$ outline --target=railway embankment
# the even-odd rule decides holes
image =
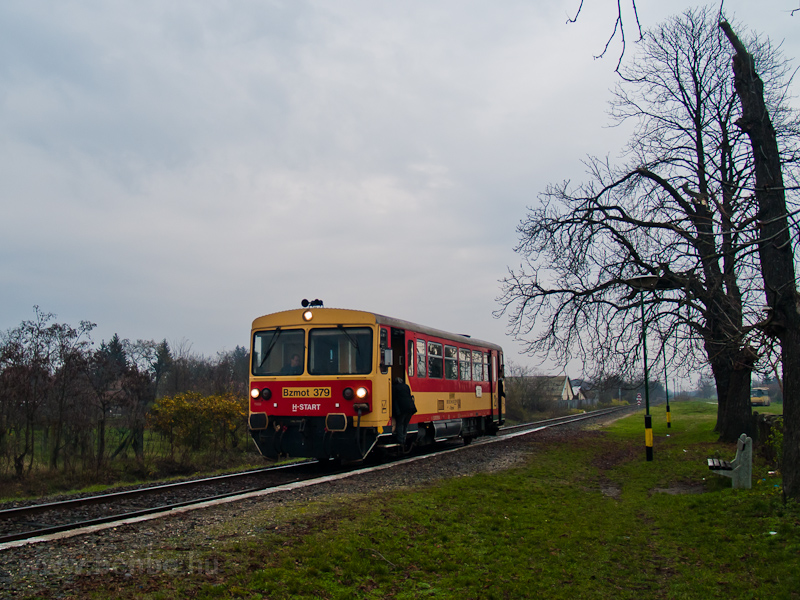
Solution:
[[[452,452],[317,485],[0,552],[0,588],[7,597],[79,598],[94,597],[164,598],[168,597],[229,598],[501,598],[541,596],[552,598],[685,598],[796,597],[800,588],[800,509],[782,503],[779,475],[756,454],[753,488],[749,490],[731,490],[729,480],[708,473],[706,457],[731,454],[730,445],[718,444],[712,431],[716,407],[695,403],[673,403],[673,427],[654,416],[654,462],[646,462],[641,413],[609,423],[542,431],[492,444],[474,444]]]

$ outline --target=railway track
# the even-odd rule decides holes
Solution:
[[[250,471],[122,491],[0,510],[0,544],[113,522],[123,519],[131,519],[204,502],[209,502],[321,476],[317,461],[302,462]]]
[[[315,461],[297,463],[245,472],[90,496],[0,510],[0,550],[16,542],[49,536],[64,532],[144,517],[194,505],[232,498],[300,482],[334,476],[343,473],[353,474],[360,469],[373,469],[372,464],[356,468],[332,470]],[[590,419],[597,419],[626,409],[615,408],[505,427],[494,437],[482,438],[475,443],[489,443],[547,428],[577,423]],[[452,451],[459,449],[450,444],[444,446]]]
[[[561,425],[580,423],[580,422],[626,411],[637,407],[624,406],[622,407],[615,407],[586,412],[581,414],[553,418],[540,421],[503,427],[499,433],[500,436],[507,435],[512,435],[518,433],[526,433],[532,430]]]

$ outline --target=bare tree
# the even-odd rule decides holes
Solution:
[[[706,361],[712,365],[720,400],[717,428],[722,439],[731,440],[752,429],[749,401],[750,373],[758,357],[752,325],[761,317],[754,309],[758,268],[752,259],[757,207],[752,198],[752,158],[736,125],[736,99],[731,89],[725,42],[716,25],[716,13],[700,8],[674,18],[647,33],[633,62],[620,71],[623,78],[611,111],[618,120],[634,120],[637,126],[626,152],[629,163],[620,168],[598,159],[587,160],[589,182],[575,188],[569,182],[549,187],[541,199],[543,206],[531,210],[519,229],[522,238],[517,249],[527,263],[506,277],[501,301],[515,333],[529,342],[528,351],[556,356],[562,363],[575,355],[632,380],[644,315],[649,331],[658,331],[660,343],[671,340],[666,349],[654,348],[651,355],[661,354],[687,369]],[[766,43],[758,45],[776,97],[786,83],[779,54]],[[639,275],[651,275],[667,290],[638,295],[628,293],[626,282]],[[786,110],[785,138],[796,144],[798,127]]]
[[[109,342],[102,342],[100,348],[94,352],[90,362],[88,374],[91,385],[94,391],[94,399],[96,411],[96,465],[99,469],[104,463],[106,458],[106,437],[108,422],[114,409],[119,407],[125,403],[124,379],[129,369],[128,357],[125,351],[125,345],[118,335],[114,334]]]
[[[616,5],[616,12],[611,32],[601,52],[594,58],[601,58],[606,55],[613,41],[619,37],[620,49],[616,68],[618,72],[624,58],[627,47],[626,31],[630,31],[630,20],[634,20],[637,42],[643,38],[642,27],[639,17],[636,0],[632,0],[628,3],[617,0]],[[579,0],[574,16],[567,19],[568,24],[577,22],[587,0]],[[719,14],[724,13],[724,0],[719,0]],[[788,11],[791,17],[800,11],[800,7]],[[626,15],[626,7],[630,12]]]
[[[54,315],[34,307],[35,318],[0,334],[0,474],[12,473],[19,478],[29,477],[35,468],[49,464],[51,469],[69,471],[81,465],[85,469],[102,467],[109,458],[116,458],[132,447],[138,460],[144,459],[146,415],[159,392],[177,386],[207,395],[215,394],[223,411],[240,410],[243,401],[246,408],[249,359],[247,348],[239,347],[210,359],[191,353],[188,341],[179,344],[177,367],[168,343],[139,340],[133,343],[116,335],[93,350],[90,334],[96,325],[84,320],[76,327],[56,322]],[[234,431],[226,425],[224,437],[212,439],[212,446],[224,448],[228,438],[239,443]]]
[[[126,409],[125,417],[130,430],[129,438],[124,438],[115,452],[117,454],[125,449],[128,443],[132,445],[136,458],[141,461],[144,457],[144,437],[147,412],[157,397],[159,386],[171,365],[171,358],[169,346],[165,340],[160,343],[150,340],[137,340],[134,344],[125,340],[125,352],[131,364],[122,383],[126,393]]]
[[[784,390],[783,485],[785,497],[800,499],[800,386],[800,313],[794,266],[795,259],[784,179],[786,162],[779,143],[780,126],[775,124],[776,112],[769,107],[767,90],[757,60],[740,40],[729,23],[721,21],[720,26],[734,48],[733,69],[735,89],[741,101],[742,114],[737,123],[750,139],[755,170],[755,195],[758,201],[759,255],[768,312],[767,319],[759,325],[770,335],[780,340]],[[794,153],[793,160],[797,159],[798,153]]]
[[[164,389],[166,394],[173,395],[188,391],[195,391],[202,385],[199,380],[203,377],[201,365],[202,359],[192,351],[192,345],[186,338],[173,342],[170,346],[171,355],[170,368],[166,375]]]
[[[250,361],[248,349],[237,345],[233,351],[218,352],[216,362],[212,367],[213,385],[213,393],[218,394],[234,393],[243,396],[247,395],[249,380]]]
[[[52,328],[52,343],[54,351],[54,378],[50,403],[50,424],[52,432],[50,455],[50,465],[53,470],[57,468],[67,443],[67,428],[70,423],[74,423],[73,417],[78,411],[82,400],[86,399],[87,388],[85,375],[89,359],[91,340],[89,335],[96,325],[88,321],[82,321],[77,329],[65,324],[55,324]]]
[[[714,394],[716,390],[713,380],[706,373],[702,373],[698,376],[697,389],[702,398],[711,398]]]
[[[519,422],[529,420],[533,413],[539,413],[548,411],[554,408],[543,396],[540,374],[532,367],[518,364],[507,360],[505,364],[505,378],[504,382],[506,399],[506,418]]]
[[[607,53],[612,42],[619,36],[621,47],[617,64],[616,71],[620,68],[627,46],[625,15],[622,2],[617,0],[617,11],[612,32],[609,36],[602,51],[594,58],[601,58]],[[635,22],[639,41],[643,38],[642,27],[639,19],[637,6],[635,0],[630,0],[631,15]],[[583,9],[585,0],[580,0],[578,8],[574,16],[568,19],[567,23],[574,23],[578,20]]]
[[[35,306],[35,319],[23,322],[20,326],[6,332],[0,352],[0,365],[3,369],[0,384],[2,402],[7,405],[8,419],[6,425],[12,433],[11,450],[16,477],[21,478],[26,473],[25,461],[28,460],[27,473],[32,469],[36,452],[36,434],[41,414],[52,385],[53,329],[51,325],[54,315],[42,311]]]

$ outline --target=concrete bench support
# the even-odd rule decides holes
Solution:
[[[708,468],[712,471],[719,475],[732,478],[732,488],[750,489],[752,485],[752,439],[745,434],[741,434],[737,443],[737,450],[735,458],[730,462],[714,458],[708,458]]]

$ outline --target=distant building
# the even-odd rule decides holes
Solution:
[[[573,387],[569,377],[565,375],[523,375],[511,376],[507,375],[505,379],[507,401],[510,419],[526,419],[526,413],[540,413],[554,410],[587,409],[597,405],[597,398],[588,398],[579,388]]]
[[[591,389],[592,387],[591,382],[580,379],[572,379],[571,383],[574,395],[577,400],[578,408],[585,408],[594,407],[598,404],[598,400],[596,391]]]
[[[557,376],[533,376],[525,378],[532,381],[536,390],[538,395],[544,400],[553,402],[558,407],[564,409],[578,408],[578,400],[575,396],[570,380],[566,375],[559,375]]]
[[[573,392],[574,396],[578,402],[579,405],[586,403],[587,399],[581,387],[577,385],[577,387],[573,386]]]

